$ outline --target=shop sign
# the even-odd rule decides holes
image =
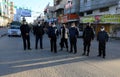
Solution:
[[[116,14],[112,15],[108,14],[109,15],[105,15],[101,16],[100,20],[101,18],[101,22],[108,23],[120,23],[120,15]]]
[[[95,16],[91,16],[81,17],[80,20],[81,23],[87,23],[88,22],[93,23],[97,21],[101,22],[102,23],[120,23],[120,14],[116,14],[112,15],[110,14],[106,14],[108,15]]]
[[[94,16],[88,16],[86,17],[81,17],[80,19],[80,23],[89,23],[87,22],[93,23],[95,20]]]

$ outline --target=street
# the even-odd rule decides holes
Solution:
[[[53,53],[50,52],[49,40],[46,34],[45,36],[44,34],[43,47],[45,49],[41,50],[42,49],[35,50],[35,39],[33,35],[31,33],[31,46],[32,50],[28,50],[24,51],[23,48],[22,39],[19,37],[11,37],[5,36],[0,38],[0,77],[120,77],[120,50],[119,46],[120,44],[120,40],[116,40],[110,39],[108,43],[107,44],[107,55],[105,59],[98,57],[97,56],[98,48],[98,44],[95,38],[93,42],[92,43],[90,55],[89,57],[85,56],[82,56],[83,48],[83,43],[81,38],[79,38],[77,44],[78,48],[78,53],[76,54],[69,53],[64,49],[63,51],[59,51],[60,47],[59,46],[59,41],[58,39],[58,44],[57,49],[58,47],[58,52],[57,54]]]

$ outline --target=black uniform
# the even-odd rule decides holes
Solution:
[[[50,39],[51,48],[51,52],[57,53],[57,43],[56,45],[57,39],[58,31],[56,27],[52,27],[52,26],[48,28],[48,36]]]
[[[72,27],[69,29],[70,41],[70,53],[73,52],[73,46],[74,48],[74,53],[77,53],[77,47],[76,42],[77,44],[77,38],[79,34],[79,33],[76,27]]]
[[[31,50],[30,45],[30,35],[29,37],[30,27],[27,25],[29,24],[22,24],[20,27],[22,37],[23,41],[24,50],[26,50],[26,47],[30,50]],[[27,41],[27,45],[26,45],[26,41]]]
[[[34,31],[35,37],[36,35],[35,48],[38,49],[38,42],[40,39],[40,48],[43,49],[43,43],[42,43],[44,32],[43,25],[37,25],[36,27],[35,25]]]
[[[81,55],[85,55],[89,56],[90,48],[91,42],[94,38],[94,33],[93,29],[89,26],[88,26],[84,29],[83,34],[83,40],[84,44],[83,42],[84,48],[84,53]],[[86,53],[87,50],[87,55]]]
[[[105,52],[106,48],[106,42],[107,42],[109,37],[108,36],[107,32],[105,31],[100,31],[99,33],[98,31],[97,39],[99,42],[99,52],[98,56],[101,56],[102,55],[104,59],[106,55],[106,50]]]

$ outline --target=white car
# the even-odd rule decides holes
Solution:
[[[11,25],[9,29],[8,30],[8,34],[9,38],[11,36],[21,36],[20,26],[16,25]]]

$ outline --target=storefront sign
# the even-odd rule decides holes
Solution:
[[[87,22],[93,23],[95,20],[94,16],[88,16],[86,17],[81,17],[80,19],[80,23],[89,23]]]
[[[112,15],[110,14],[106,14],[108,15],[95,16],[91,16],[81,17],[80,20],[81,23],[87,23],[88,22],[93,23],[97,21],[99,21],[101,23],[120,23],[120,14],[116,14]]]
[[[116,14],[112,15],[104,15],[100,17],[101,21],[101,22],[106,23],[120,23],[120,15]]]

